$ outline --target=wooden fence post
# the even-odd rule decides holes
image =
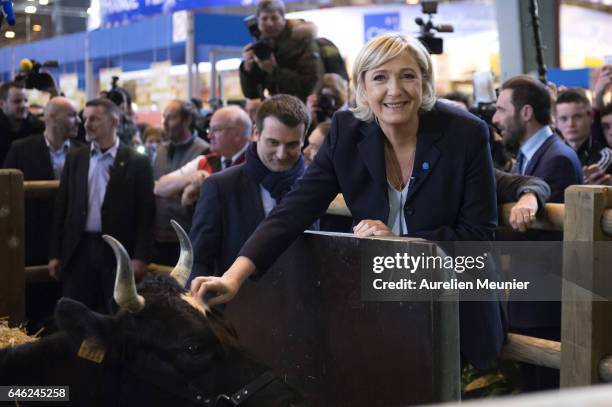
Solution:
[[[10,169],[0,171],[0,317],[9,317],[9,324],[13,326],[24,322],[25,314],[25,299],[24,258],[25,254],[24,243],[24,208],[23,175],[21,171]]]
[[[604,211],[612,205],[612,188],[600,186],[571,186],[565,192],[565,203],[562,305],[561,356],[561,387],[588,385],[601,382],[598,371],[600,359],[612,353],[612,302],[598,300],[598,296],[591,291],[579,287],[601,288],[604,284],[608,289],[611,273],[612,250],[602,250],[601,243],[592,243],[612,240],[602,230],[602,219]]]

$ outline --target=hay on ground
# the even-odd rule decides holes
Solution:
[[[13,328],[8,327],[8,320],[5,318],[0,318],[0,348],[12,347],[20,345],[25,343],[32,342],[38,339],[36,336],[30,336],[26,334],[25,328],[21,327]]]

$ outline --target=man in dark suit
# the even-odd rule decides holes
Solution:
[[[23,84],[16,82],[7,82],[0,85],[0,163],[3,163],[6,155],[13,141],[36,134],[41,134],[44,130],[44,123],[39,120],[29,112],[28,98]]]
[[[210,176],[204,181],[196,208],[190,235],[194,248],[194,268],[189,281],[198,276],[221,275],[235,259],[241,247],[258,225],[289,190],[305,168],[304,160],[300,152],[309,123],[309,116],[305,105],[295,97],[287,95],[277,95],[263,102],[257,113],[257,142],[250,145],[246,152],[246,162]]]
[[[49,101],[44,112],[45,129],[44,133],[17,140],[12,145],[5,159],[4,168],[13,168],[21,170],[26,181],[37,180],[59,180],[68,151],[73,150],[83,144],[74,139],[80,121],[77,112],[71,102],[63,97],[55,97]],[[47,201],[33,198],[26,201],[26,265],[33,265],[46,264],[48,260],[49,232],[54,206]]]
[[[503,83],[501,92],[498,98],[493,122],[500,130],[507,146],[512,150],[518,150],[516,164],[513,172],[523,175],[537,176],[547,182],[551,189],[550,202],[564,203],[564,191],[569,185],[582,184],[583,180],[581,165],[576,153],[568,146],[564,144],[549,126],[551,122],[551,101],[549,93],[546,87],[529,76],[516,76]]]
[[[93,309],[104,312],[111,311],[115,268],[115,261],[111,251],[101,238],[101,234],[108,234],[121,241],[132,259],[131,264],[138,280],[144,275],[149,258],[152,244],[154,213],[153,181],[151,165],[147,157],[126,146],[120,144],[116,134],[120,113],[116,105],[106,99],[95,99],[87,103],[84,113],[85,127],[88,139],[92,141],[91,146],[78,149],[68,155],[61,178],[56,204],[50,253],[49,270],[52,276],[63,280],[65,296],[77,299]]]
[[[571,185],[582,184],[583,180],[581,164],[574,150],[562,142],[549,126],[551,122],[551,98],[547,88],[533,78],[526,76],[518,76],[510,79],[504,83],[497,101],[497,109],[492,121],[501,131],[504,141],[510,150],[517,151],[517,159],[514,168],[515,173],[539,177],[549,184],[551,191],[550,202],[563,203],[565,189]],[[529,302],[511,301],[515,298],[511,293],[508,305],[508,314],[510,330],[517,333],[559,341],[560,333],[560,302]],[[525,390],[540,390],[558,387],[558,371],[526,365],[522,367],[525,378]],[[531,279],[538,278],[541,270],[529,259],[513,257],[511,261],[512,272],[523,272]],[[559,235],[548,232],[538,232],[528,236],[530,240],[559,240]],[[509,240],[521,239],[517,235]],[[560,265],[554,267],[560,271]]]

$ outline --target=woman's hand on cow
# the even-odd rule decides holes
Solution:
[[[394,236],[393,232],[389,228],[386,224],[379,220],[364,219],[357,224],[353,229],[354,233],[357,237],[382,236]]]
[[[206,304],[211,305],[221,304],[229,302],[238,292],[243,283],[251,274],[255,272],[256,267],[252,261],[246,257],[241,256],[237,258],[230,268],[220,277],[208,276],[196,277],[191,283],[190,288],[192,295],[196,295],[203,299]],[[206,297],[207,294],[212,294],[212,297]]]

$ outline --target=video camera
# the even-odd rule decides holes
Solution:
[[[36,89],[44,91],[48,91],[51,89],[56,87],[55,81],[49,73],[45,72],[40,72],[40,68],[56,68],[60,66],[57,61],[53,60],[40,63],[32,59],[22,59],[19,64],[20,72],[15,76],[15,81],[23,83],[27,89]]]
[[[418,38],[421,42],[428,50],[430,54],[443,54],[443,39],[435,36],[435,32],[443,33],[454,32],[454,27],[449,24],[434,25],[432,21],[433,15],[437,13],[438,1],[421,1],[422,12],[428,15],[428,21],[426,22],[420,17],[415,18],[415,23],[420,26],[420,35]]]
[[[255,55],[258,59],[263,60],[269,59],[273,51],[271,43],[268,39],[260,39],[261,33],[258,27],[258,23],[256,15],[252,15],[244,18],[244,23],[248,30],[251,36],[256,40],[253,44],[253,50]]]

